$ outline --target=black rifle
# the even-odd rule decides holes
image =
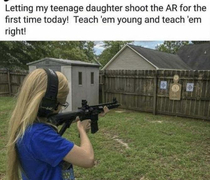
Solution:
[[[55,115],[48,117],[48,122],[49,122],[57,126],[62,125],[63,125],[59,132],[60,135],[62,136],[66,130],[66,129],[70,127],[71,123],[75,120],[77,116],[79,117],[81,121],[83,120],[90,119],[91,121],[91,133],[96,133],[98,130],[98,115],[102,112],[104,111],[104,106],[107,106],[108,109],[111,109],[119,107],[120,105],[117,101],[115,97],[112,102],[108,103],[101,104],[90,106],[88,105],[86,100],[82,100],[82,107],[78,108],[78,111],[72,111],[63,113],[59,113]]]

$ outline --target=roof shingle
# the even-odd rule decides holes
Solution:
[[[134,50],[136,51],[144,57],[153,64],[160,69],[186,69],[190,70],[191,68],[184,62],[182,60],[178,55],[168,53],[159,51],[157,50],[150,49],[141,47],[140,46],[128,45],[130,47]]]
[[[179,49],[177,54],[178,54],[181,59],[193,69],[196,70],[210,70],[210,43],[205,43],[201,44],[192,44],[185,46],[184,46]]]

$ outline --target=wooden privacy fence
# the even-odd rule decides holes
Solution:
[[[24,72],[19,73],[17,72],[13,72],[1,70],[0,73],[0,95],[13,95],[17,93],[19,88],[22,83],[24,79],[27,74],[28,73],[22,73]]]
[[[107,102],[111,101],[115,96],[120,103],[122,108],[141,111],[147,112],[151,112],[154,114],[163,114],[172,115],[210,120],[210,71],[193,71],[171,70],[111,70],[107,71],[102,71],[100,74],[100,79],[102,95],[103,102]],[[175,82],[173,81],[174,75],[178,75],[179,79],[178,83],[181,84],[181,100],[173,100],[169,99],[170,84]],[[166,87],[162,87],[163,84]]]

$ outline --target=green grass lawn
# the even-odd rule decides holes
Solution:
[[[7,141],[7,134],[8,120],[11,113],[11,111],[14,106],[14,98],[8,97],[0,97],[0,179],[3,179],[4,175],[5,177],[6,163],[6,146],[5,148]]]
[[[210,121],[197,120],[170,116],[154,115],[147,113],[143,113],[131,111],[127,111],[122,109],[111,110],[105,117],[100,118],[99,123],[99,131],[95,134],[89,134],[95,153],[96,164],[94,168],[88,169],[83,169],[75,166],[75,175],[78,180],[101,180],[105,179],[110,180],[175,180],[206,180],[210,179]],[[6,141],[7,123],[7,119],[11,110],[11,106],[14,104],[12,98],[4,97],[0,97],[0,113],[1,117],[0,126],[0,136],[1,140],[0,147],[0,178],[5,176],[6,156],[6,151],[5,147]],[[66,132],[64,136],[79,145],[79,140],[75,123]]]

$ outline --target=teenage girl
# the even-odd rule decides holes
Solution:
[[[47,118],[39,117],[38,113],[42,100],[45,95],[47,86],[48,78],[44,69],[36,69],[27,76],[24,81],[20,90],[15,107],[10,120],[9,124],[8,152],[7,151],[8,160],[7,164],[8,164],[7,172],[8,180],[18,180],[22,177],[23,180],[62,180],[62,164],[65,162],[82,167],[89,168],[94,166],[94,152],[90,141],[86,133],[86,129],[89,128],[89,123],[77,120],[77,126],[80,138],[80,146],[78,146],[72,142],[60,136],[52,125],[47,122]],[[58,79],[57,105],[53,113],[59,112],[63,106],[65,106],[66,99],[69,92],[68,82],[65,76],[61,72],[56,72]],[[21,175],[18,173],[21,172]]]

